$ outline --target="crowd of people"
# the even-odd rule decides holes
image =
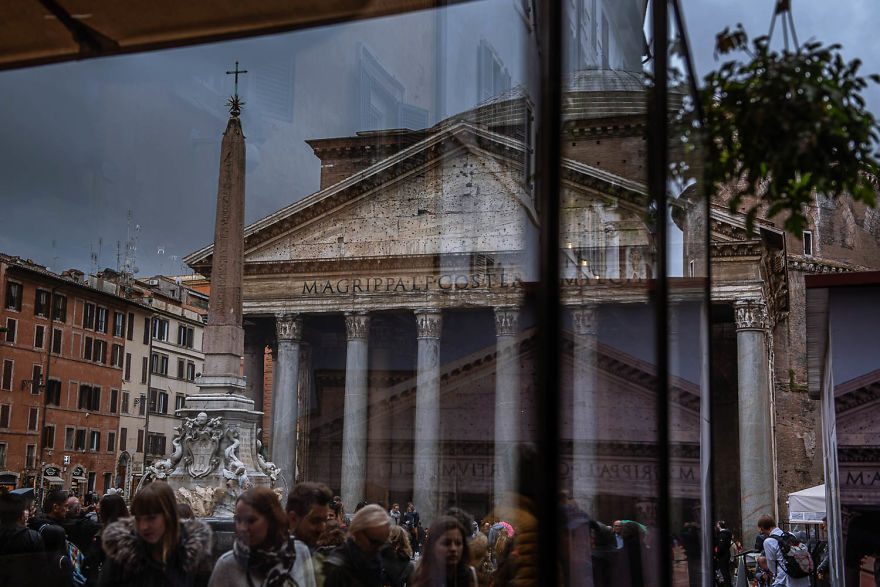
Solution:
[[[237,497],[234,519],[235,535],[231,550],[213,557],[213,533],[207,522],[194,517],[188,505],[178,503],[172,489],[165,482],[153,482],[141,488],[128,505],[119,493],[102,497],[95,508],[97,519],[81,509],[77,498],[62,491],[48,491],[38,513],[32,513],[33,491],[0,491],[0,585],[119,586],[298,586],[305,587],[372,586],[450,586],[475,587],[488,584],[510,555],[514,530],[510,524],[492,524],[484,535],[469,514],[455,507],[433,521],[428,529],[423,528],[417,508],[409,503],[403,512],[397,503],[388,510],[377,504],[362,502],[348,515],[340,499],[321,483],[302,482],[291,488],[284,508],[276,491],[259,487],[247,489]],[[488,531],[492,533],[496,548],[489,550]]]
[[[508,509],[498,508],[478,523],[467,511],[450,508],[424,528],[416,507],[359,502],[351,514],[325,484],[304,481],[292,487],[283,507],[277,492],[267,488],[249,488],[237,497],[234,516],[235,538],[227,553],[214,553],[212,527],[194,516],[188,505],[178,503],[172,488],[162,481],[142,486],[128,505],[120,494],[110,493],[99,499],[94,516],[81,508],[77,497],[56,490],[46,494],[40,512],[31,514],[32,490],[0,491],[0,585],[194,586],[407,587],[541,585],[537,564],[537,521],[525,496]],[[563,584],[605,586],[654,584],[643,568],[646,550],[656,547],[647,527],[634,520],[616,520],[607,525],[593,519],[564,494],[560,500],[559,570]],[[783,534],[770,516],[761,516],[756,577],[766,585],[804,587],[810,582],[786,576],[781,549]],[[731,567],[740,545],[722,520],[715,527],[714,565],[717,584],[732,585]],[[688,557],[689,577],[698,577],[699,527],[686,524],[680,538]],[[827,570],[827,551],[818,574]]]

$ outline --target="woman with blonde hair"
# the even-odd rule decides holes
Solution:
[[[408,585],[415,570],[415,564],[412,562],[413,552],[410,542],[409,533],[401,526],[392,524],[390,528],[389,541],[393,551],[402,564],[406,565],[403,575]]]
[[[236,535],[232,550],[226,552],[218,559],[210,579],[209,587],[257,586],[272,587],[294,584],[303,587],[316,585],[308,547],[303,543],[297,543],[288,533],[288,519],[275,492],[265,486],[245,490],[237,499],[234,519]]]
[[[212,531],[205,523],[196,519],[179,521],[174,493],[165,482],[155,481],[139,490],[130,504],[133,518],[123,518],[107,526],[102,533],[102,545],[107,556],[100,574],[99,586],[159,586],[190,587],[194,584],[200,563],[211,554]]]

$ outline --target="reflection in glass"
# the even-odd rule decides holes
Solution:
[[[76,100],[96,121],[85,192],[72,180],[72,198],[90,202],[126,191],[119,209],[102,210],[110,226],[124,214],[143,225],[141,266],[153,273],[197,272],[210,278],[215,259],[204,211],[211,208],[226,87],[222,72],[236,58],[250,73],[242,79],[242,124],[247,140],[247,204],[242,295],[246,392],[263,414],[261,440],[267,458],[280,467],[282,494],[301,480],[324,482],[340,497],[343,521],[363,503],[400,504],[401,518],[419,553],[430,525],[456,506],[485,533],[485,550],[473,564],[483,579],[537,585],[537,489],[546,464],[534,446],[544,425],[537,413],[545,382],[538,380],[540,322],[533,295],[540,286],[538,236],[545,222],[536,199],[537,159],[539,121],[536,21],[530,3],[498,0],[352,23],[261,39],[110,61],[85,73],[120,81],[95,87],[96,100]],[[694,581],[692,542],[700,543],[701,418],[706,390],[705,207],[691,180],[670,187],[673,212],[659,215],[650,202],[646,173],[648,167],[645,16],[638,3],[579,1],[565,3],[562,126],[559,261],[562,316],[559,463],[560,564],[566,584],[654,584],[670,537],[661,535],[657,512],[668,507],[687,554],[684,572]],[[661,382],[655,331],[669,330],[669,422],[658,422]],[[668,326],[655,323],[660,258],[668,260],[672,304]],[[170,79],[131,80],[125,68],[132,63],[146,71],[170,69]],[[657,223],[675,233],[667,250],[658,250]],[[671,476],[671,503],[661,503],[660,471]],[[125,118],[137,149],[114,129]],[[685,90],[675,85],[670,103],[686,103]],[[126,102],[143,116],[126,116],[119,104]],[[148,233],[146,226],[165,226],[167,234]],[[663,430],[669,430],[670,446],[659,446]],[[71,218],[50,220],[56,230]],[[146,165],[143,149],[157,152]]]

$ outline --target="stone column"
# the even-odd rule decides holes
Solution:
[[[298,415],[297,392],[299,377],[300,349],[302,329],[302,318],[296,314],[283,314],[276,317],[277,351],[273,374],[271,459],[281,469],[281,476],[287,485],[282,484],[286,492],[296,483],[296,424]]]
[[[519,309],[514,307],[496,307],[495,312],[497,358],[496,362],[494,464],[494,504],[498,506],[505,502],[505,494],[516,490],[516,481],[518,477],[518,461],[516,457],[516,445],[519,439],[520,379],[518,364],[516,337],[518,333]]]
[[[573,443],[573,496],[584,511],[594,514],[592,504],[597,492],[595,480],[590,474],[590,464],[595,461],[594,443],[597,439],[596,422],[597,393],[597,312],[595,306],[577,306],[570,309],[574,328],[573,371],[572,437]]]
[[[254,410],[263,411],[263,389],[264,365],[266,342],[261,332],[255,332],[245,328],[244,355],[245,395],[254,402]]]
[[[300,348],[299,379],[298,387],[299,391],[299,403],[297,429],[297,461],[302,479],[307,480],[311,479],[309,468],[309,442],[310,420],[313,392],[311,366],[312,347],[307,343],[302,343]]]
[[[737,334],[738,391],[740,474],[740,488],[743,544],[752,544],[757,533],[756,525],[758,516],[764,513],[772,514],[774,510],[774,493],[773,460],[771,430],[771,415],[769,359],[767,345],[767,316],[764,302],[757,300],[742,300],[735,303],[735,317]]]
[[[367,429],[368,393],[367,377],[368,369],[368,338],[370,319],[366,312],[346,312],[345,317],[347,336],[346,370],[345,383],[341,488],[341,499],[351,512],[355,505],[365,497]]]
[[[440,340],[442,325],[442,318],[440,310],[426,309],[416,311],[418,356],[417,373],[417,387],[414,440],[414,501],[426,526],[430,524],[438,513],[439,466],[440,436],[439,432],[440,420],[439,376],[440,362]]]

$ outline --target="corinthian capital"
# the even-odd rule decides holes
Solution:
[[[585,305],[583,306],[574,306],[570,308],[574,330],[577,335],[595,336],[598,328],[598,315],[596,307],[592,305]]]
[[[366,311],[358,311],[356,312],[345,312],[345,319],[347,336],[347,340],[364,339],[368,338],[370,319]]]
[[[763,330],[767,328],[767,317],[766,304],[762,301],[755,299],[748,299],[746,300],[740,300],[735,303],[735,321],[737,330]]]
[[[518,334],[518,327],[519,309],[515,307],[505,306],[495,308],[495,323],[497,336],[511,336]]]
[[[278,341],[297,341],[301,340],[302,332],[302,317],[298,314],[281,314],[276,317],[276,337]]]
[[[417,338],[429,338],[440,339],[442,328],[442,315],[440,310],[436,309],[415,310],[417,329]]]

